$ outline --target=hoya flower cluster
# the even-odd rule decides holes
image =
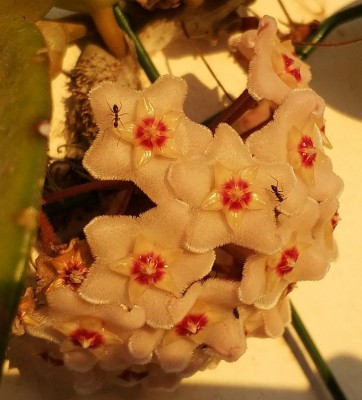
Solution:
[[[235,130],[225,123],[220,124],[214,133],[207,128],[188,119],[182,110],[187,88],[183,79],[165,75],[144,91],[137,91],[116,83],[105,82],[91,91],[90,101],[100,133],[84,157],[84,167],[97,179],[128,180],[134,182],[156,205],[138,217],[120,215],[96,217],[85,229],[86,241],[73,240],[68,247],[55,248],[56,256],[40,256],[37,261],[38,282],[35,289],[28,289],[23,299],[15,326],[17,333],[26,332],[39,339],[43,346],[42,357],[57,368],[66,368],[73,372],[76,388],[85,394],[99,388],[104,381],[127,384],[142,382],[149,387],[172,386],[180,380],[221,360],[236,361],[245,351],[248,336],[273,337],[280,335],[290,320],[288,296],[299,281],[322,279],[336,254],[332,234],[338,220],[338,196],[343,188],[324,149],[331,146],[324,133],[324,101],[307,85],[311,77],[308,66],[296,58],[291,44],[278,40],[275,20],[264,16],[258,29],[233,37],[230,41],[233,50],[243,52],[250,60],[248,91],[256,100],[273,102],[275,110],[272,121],[243,140]]]

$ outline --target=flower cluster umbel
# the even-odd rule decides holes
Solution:
[[[187,89],[185,81],[173,76],[163,76],[146,90],[136,91],[116,83],[105,82],[90,92],[90,101],[100,133],[84,157],[84,167],[97,179],[129,180],[135,183],[157,206],[138,216],[99,216],[85,227],[86,241],[74,241],[66,248],[58,248],[55,257],[40,256],[37,261],[39,280],[36,291],[28,290],[19,309],[16,329],[48,341],[42,354],[48,362],[53,359],[75,373],[77,390],[84,393],[97,389],[106,375],[115,382],[130,384],[141,382],[149,386],[173,386],[181,379],[220,360],[235,361],[245,352],[247,336],[275,337],[281,334],[290,319],[288,295],[300,280],[319,280],[326,274],[330,261],[337,255],[332,234],[338,220],[338,197],[342,189],[342,181],[334,173],[324,147],[330,147],[324,128],[324,101],[307,85],[311,77],[309,67],[297,58],[290,43],[278,40],[276,22],[270,17],[263,17],[258,29],[234,36],[230,41],[233,50],[241,52],[250,59],[248,90],[255,99],[273,102],[275,110],[272,121],[243,141],[238,132],[226,124],[220,124],[214,134],[204,126],[191,121],[182,111]],[[231,247],[234,258],[227,254]]]

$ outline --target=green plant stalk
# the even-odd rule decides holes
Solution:
[[[362,4],[341,11],[324,20],[320,25],[317,30],[307,37],[306,41],[312,44],[310,45],[308,44],[297,48],[296,52],[299,57],[303,60],[307,58],[315,49],[318,46],[313,46],[313,44],[317,44],[323,40],[328,34],[338,26],[346,22],[362,17]]]
[[[119,25],[130,38],[131,38],[135,45],[139,61],[141,65],[148,77],[152,84],[160,75],[142,44],[137,35],[132,29],[128,21],[119,4],[115,4],[113,7],[115,17]]]
[[[291,304],[292,319],[292,323],[294,328],[313,361],[321,377],[325,383],[334,399],[337,400],[347,400],[344,394],[326,362],[324,360],[301,319],[293,304]]]
[[[20,17],[9,16],[0,19],[0,77],[1,81],[0,92],[0,147],[2,151],[0,163],[0,180],[2,188],[0,199],[0,361],[0,371],[4,359],[9,332],[23,288],[23,279],[26,272],[29,253],[37,227],[40,199],[47,158],[47,140],[39,131],[48,128],[51,112],[50,84],[47,53],[42,35],[34,24]]]

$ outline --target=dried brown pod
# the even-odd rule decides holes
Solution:
[[[86,46],[70,74],[69,92],[71,96],[67,99],[66,106],[68,110],[67,117],[67,127],[69,135],[67,142],[69,146],[67,153],[67,157],[74,157],[72,147],[78,150],[80,148],[86,150],[93,141],[97,134],[98,129],[93,120],[93,113],[91,109],[88,97],[89,91],[103,81],[116,81],[117,79],[123,84],[135,89],[139,87],[139,71],[136,60],[131,51],[123,60],[118,60],[111,55],[105,50],[98,46],[91,44]]]

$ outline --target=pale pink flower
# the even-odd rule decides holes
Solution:
[[[160,78],[152,85],[143,91],[133,90],[118,83],[106,82],[95,88],[90,94],[91,104],[100,133],[84,157],[84,167],[97,179],[131,180],[145,192],[154,202],[159,203],[170,197],[168,189],[164,182],[166,173],[169,166],[174,160],[202,153],[212,138],[211,133],[207,128],[188,119],[183,112],[183,104],[187,89],[185,81],[177,77],[167,75]]]
[[[168,304],[175,298],[180,297],[187,288],[194,282],[201,279],[210,272],[215,258],[214,252],[210,251],[202,254],[193,254],[183,248],[183,236],[190,217],[188,208],[185,204],[175,201],[171,201],[148,211],[137,218],[122,216],[107,217],[105,216],[96,218],[86,227],[85,232],[96,261],[81,289],[81,296],[93,303],[113,303],[124,304],[131,309],[136,305],[145,310],[147,323],[151,326],[166,328],[172,325],[171,317],[167,312]]]
[[[324,244],[328,250],[328,255],[330,260],[334,260],[337,256],[337,247],[335,242],[333,236],[334,231],[338,224],[341,218],[340,219],[338,208],[339,210],[339,201],[335,198],[333,198],[320,203],[320,217],[317,222],[313,229],[313,235]]]
[[[320,216],[319,203],[309,197],[300,212],[292,217],[280,214],[278,218],[279,225],[278,232],[283,244],[280,250],[271,255],[255,254],[249,256],[244,265],[242,278],[238,292],[239,297],[242,302],[264,309],[268,309],[274,307],[288,286],[298,281],[322,279],[329,269],[329,263],[328,250],[324,242],[316,239],[313,234],[313,230]]]
[[[297,178],[297,183],[293,192],[288,194],[285,200],[280,206],[280,210],[288,214],[298,211],[303,204],[307,195],[318,201],[323,201],[340,195],[343,185],[341,180],[333,171],[329,157],[325,155],[322,145],[323,141],[318,125],[323,115],[325,105],[323,100],[314,92],[310,89],[299,89],[291,92],[275,113],[274,120],[248,138],[246,143],[250,151],[257,160],[270,163],[290,163]]]
[[[47,292],[46,298],[49,310],[52,316],[50,323],[55,323],[62,319],[75,319],[82,315],[87,315],[101,319],[106,315],[107,323],[113,326],[115,330],[124,331],[130,331],[142,327],[146,321],[145,313],[143,309],[139,307],[134,307],[130,310],[124,305],[118,303],[104,304],[96,304],[85,301],[79,294],[79,292],[75,292],[67,288],[53,288]]]
[[[202,252],[230,242],[265,253],[272,253],[279,247],[279,240],[274,232],[276,228],[275,222],[274,209],[279,200],[270,186],[280,185],[278,190],[282,190],[286,196],[292,189],[296,182],[291,168],[286,162],[269,164],[256,162],[236,132],[229,126],[221,123],[216,132],[213,140],[204,157],[194,157],[182,163],[175,163],[170,169],[167,179],[174,192],[175,197],[187,203],[191,208],[192,218],[186,232],[186,245],[193,251]]]
[[[244,323],[245,335],[248,337],[259,337],[263,338],[267,337],[274,338],[279,337],[284,333],[285,329],[291,322],[291,309],[288,295],[294,288],[296,284],[291,283],[282,293],[276,305],[268,309],[257,309],[252,306],[248,309],[244,306],[241,310],[244,315]]]
[[[117,346],[123,342],[122,338],[118,335],[112,332],[106,328],[106,324],[100,319],[92,317],[79,317],[77,319],[55,324],[54,328],[65,336],[60,344],[60,350],[63,355],[63,359],[66,366],[73,371],[83,373],[91,370],[103,357],[107,357],[107,351],[109,346]]]
[[[283,102],[286,97],[293,89],[306,87],[311,79],[310,67],[298,58],[290,40],[281,42],[277,35],[277,24],[275,19],[269,16],[264,16],[260,21],[258,30],[252,30],[241,34],[237,34],[229,40],[232,49],[240,51],[245,56],[251,60],[249,68],[248,83],[248,92],[257,100],[265,99],[271,100],[279,104]]]
[[[196,283],[189,289],[183,298],[174,301],[170,308],[170,312],[176,322],[172,329],[168,330],[155,351],[161,366],[166,372],[181,372],[188,367],[195,349],[200,346],[208,347],[222,359],[229,361],[233,361],[239,358],[246,349],[245,337],[241,321],[235,316],[233,311],[240,303],[236,295],[237,282],[209,279],[204,284]]]
[[[257,308],[268,309],[273,308],[279,300],[284,290],[292,283],[303,280],[319,280],[324,276],[328,269],[328,261],[324,249],[315,241],[308,241],[301,238],[294,234],[290,240],[282,249],[271,256],[256,254],[248,258],[244,266],[243,273],[243,277],[240,284],[239,293],[239,299],[247,304],[254,304]]]

